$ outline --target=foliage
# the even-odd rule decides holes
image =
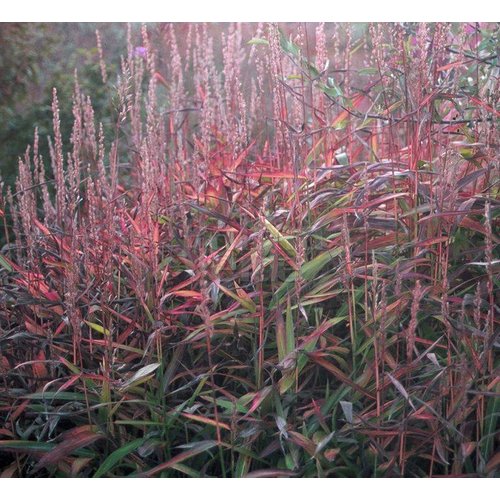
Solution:
[[[143,27],[140,43],[130,35],[112,103],[114,133],[106,136],[82,90],[75,88],[70,141],[61,132],[58,94],[53,95],[51,182],[47,183],[36,142],[20,164],[15,194],[5,194],[12,223],[9,246],[1,259],[0,326],[0,464],[3,476],[105,477],[360,477],[497,476],[499,468],[498,435],[498,262],[498,166],[495,149],[498,99],[489,58],[481,53],[481,40],[496,36],[493,25],[372,25],[363,30],[348,25],[284,27],[260,25],[245,39],[242,25],[228,25],[219,55],[207,25],[161,25],[156,39]]]

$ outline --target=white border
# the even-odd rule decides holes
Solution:
[[[404,21],[422,22],[437,21],[461,22],[466,21],[500,21],[500,2],[496,0],[401,0],[82,0],[3,0],[1,10],[0,21],[5,22],[145,22],[161,21],[182,22],[191,21],[220,22],[237,21],[250,22],[254,21],[309,22],[327,21],[348,22],[373,21],[377,22]]]
[[[214,500],[254,500],[258,498],[306,499],[314,497],[319,498],[386,500],[421,500],[425,498],[437,499],[447,497],[456,500],[468,500],[481,497],[498,491],[499,481],[494,479],[395,479],[280,479],[276,480],[258,479],[102,479],[95,480],[83,479],[0,479],[0,487],[5,498],[36,498],[36,500],[80,500],[116,498],[122,500],[164,499],[168,498]]]

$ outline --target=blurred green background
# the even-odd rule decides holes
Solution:
[[[127,25],[115,23],[0,23],[0,173],[6,184],[13,184],[19,156],[23,155],[27,145],[32,143],[35,126],[39,131],[41,152],[47,165],[49,161],[48,146],[46,137],[51,134],[52,126],[51,100],[53,87],[57,87],[61,112],[61,130],[65,139],[70,136],[72,124],[72,100],[75,67],[78,72],[79,83],[84,93],[91,96],[97,118],[104,121],[109,120],[110,91],[102,82],[96,38],[96,28],[100,32],[109,78],[107,85],[112,85],[120,63],[120,56],[126,52]],[[132,25],[134,32],[140,32],[140,25]]]

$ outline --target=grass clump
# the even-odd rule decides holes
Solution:
[[[60,130],[59,103],[54,89],[50,170],[38,151],[38,135],[19,163],[18,182],[1,200],[7,244],[0,258],[2,289],[0,293],[0,466],[3,476],[98,477],[366,477],[493,476],[498,474],[498,234],[498,80],[495,25],[432,25],[321,25],[296,27],[229,25],[219,50],[210,25],[159,25],[163,45],[154,46],[145,26],[140,44],[129,38],[113,98],[112,132],[95,122],[91,100],[75,84],[72,132]]]

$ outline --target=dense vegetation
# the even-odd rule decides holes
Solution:
[[[499,304],[498,26],[485,24],[286,25],[228,25],[221,36],[211,25],[157,25],[153,38],[144,26],[140,43],[130,33],[118,76],[100,58],[99,71],[112,102],[105,121],[97,121],[92,103],[75,80],[72,104],[72,130],[61,127],[59,91],[53,89],[50,158],[40,154],[39,134],[20,159],[16,186],[5,190],[0,207],[6,242],[0,257],[0,468],[3,476],[105,477],[362,477],[497,476],[500,464],[498,421],[500,409],[498,360]]]

